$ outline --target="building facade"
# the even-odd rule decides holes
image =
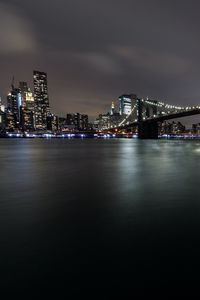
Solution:
[[[13,84],[11,90],[8,94],[7,99],[7,111],[8,121],[9,121],[7,125],[8,125],[8,129],[20,129],[20,121],[21,116],[20,111],[22,104],[22,99],[21,92],[19,88],[14,88],[14,86]]]
[[[34,86],[34,90],[35,110],[35,126],[36,130],[46,130],[47,128],[47,116],[48,116],[50,112],[49,105],[48,88],[47,81],[47,74],[43,72],[37,71],[33,71]]]
[[[125,94],[119,97],[119,111],[120,115],[129,115],[131,113],[133,106],[135,103],[137,99],[137,96],[135,94],[131,94],[129,95]]]
[[[34,129],[34,112],[30,110],[25,107],[22,106],[21,109],[21,129],[24,131],[33,131]]]
[[[74,113],[72,114],[67,114],[66,117],[66,125],[72,127],[73,125],[74,130],[83,131],[88,129],[88,115],[78,113]]]
[[[28,91],[28,86],[27,82],[21,81],[19,83],[19,88],[21,92],[22,101],[22,105],[24,108],[26,99],[26,94]]]
[[[0,132],[4,131],[6,127],[6,115],[5,111],[2,110],[0,106]]]
[[[55,131],[54,132],[58,130],[59,125],[58,121],[58,117],[52,114],[48,114],[47,119],[47,130],[51,131]]]

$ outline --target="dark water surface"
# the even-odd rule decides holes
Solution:
[[[139,287],[151,285],[160,286],[173,282],[187,284],[199,279],[200,250],[200,141],[144,141],[124,139],[108,140],[22,140],[6,140],[0,139],[0,272],[3,277],[0,286],[7,287],[21,286],[26,287],[39,284],[46,285],[53,282],[57,284],[80,284],[81,282],[89,286],[101,282],[100,276],[107,282],[117,278],[119,283],[128,280]]]

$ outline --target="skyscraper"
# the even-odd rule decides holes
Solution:
[[[35,104],[33,95],[30,89],[28,86],[27,82],[25,82],[21,81],[20,83],[19,81],[19,88],[21,92],[21,96],[22,102],[21,100],[20,119],[20,125],[21,127],[24,131],[29,130],[34,130],[34,124],[35,108]]]
[[[24,108],[26,99],[26,94],[28,91],[28,87],[27,82],[20,81],[19,84],[19,88],[21,92],[22,100],[22,105]]]
[[[21,107],[21,119],[20,121],[22,130],[25,131],[30,130],[28,131],[33,130],[34,130],[34,112],[31,110],[30,110],[25,107]]]
[[[50,111],[49,108],[48,85],[47,87],[47,74],[43,72],[37,71],[33,71],[34,86],[34,90],[35,110],[35,126],[36,130],[46,130],[47,128],[47,117]]]
[[[112,102],[111,107],[110,115],[114,115],[115,110],[115,106],[114,102]]]
[[[33,94],[30,89],[29,87],[28,89],[25,93],[25,105],[23,105],[27,108],[25,109],[31,110],[34,114],[35,110],[35,103]]]
[[[132,94],[130,95],[123,95],[119,97],[119,103],[120,101],[119,107],[120,105],[119,109],[120,115],[128,115],[130,114],[133,107],[134,102],[136,102],[137,96]]]
[[[11,90],[8,94],[7,99],[7,105],[8,103],[7,110],[7,117],[9,114],[9,118],[12,119],[12,125],[9,125],[8,127],[13,129],[15,128],[19,129],[20,127],[20,112],[22,104],[22,98],[21,91],[19,88],[15,88],[14,85],[14,83],[13,82],[11,86]]]
[[[3,104],[2,106],[1,100],[1,96],[0,99],[0,132],[4,129],[5,129],[6,123],[6,119],[5,108]]]

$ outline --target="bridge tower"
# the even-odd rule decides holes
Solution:
[[[158,137],[158,124],[156,121],[152,120],[146,121],[144,123],[143,118],[143,110],[144,104],[143,106],[144,100],[142,99],[137,99],[137,110],[138,128],[138,138],[141,139],[157,139]]]

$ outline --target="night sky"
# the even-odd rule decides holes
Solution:
[[[32,89],[32,72],[34,68],[48,73],[50,104],[53,112],[63,116],[68,112],[76,112],[87,113],[92,117],[109,110],[110,105],[113,100],[117,102],[118,96],[124,93],[135,93],[139,96],[147,96],[174,104],[200,104],[200,2],[192,0],[166,0],[42,0],[6,0],[0,2],[0,94],[5,101],[13,74],[17,84],[19,80],[28,81]]]

